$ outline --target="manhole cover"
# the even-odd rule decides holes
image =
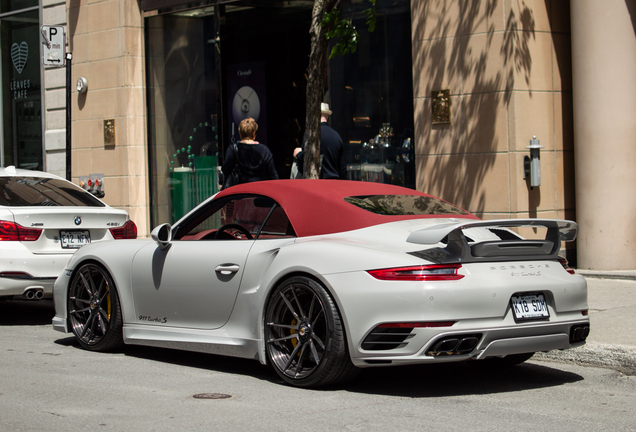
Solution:
[[[227,394],[215,393],[202,393],[200,394],[195,394],[193,397],[196,399],[224,399],[231,398],[231,395]]]

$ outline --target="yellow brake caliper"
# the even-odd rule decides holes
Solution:
[[[295,350],[297,343],[298,345],[298,340],[295,338],[294,338],[290,340]],[[296,319],[294,318],[291,323],[292,326],[296,325],[297,323]],[[296,330],[294,329],[290,329],[290,334],[292,334],[292,335],[296,333]]]
[[[107,286],[108,293],[106,297],[107,303],[107,311],[109,322],[111,318],[111,298],[110,291],[108,285]]]

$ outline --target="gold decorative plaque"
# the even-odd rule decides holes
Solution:
[[[115,146],[115,119],[103,120],[104,128],[104,146],[110,147]]]
[[[451,124],[451,105],[450,92],[449,88],[444,90],[435,90],[431,92],[432,100],[432,124]]]

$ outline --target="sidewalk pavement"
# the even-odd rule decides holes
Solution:
[[[553,351],[546,353],[537,353],[534,358],[538,359],[562,361],[586,365],[612,368],[630,375],[636,375],[636,271],[605,271],[577,270],[576,273],[585,277],[588,285],[588,298],[590,322],[590,333],[585,346],[563,351]]]

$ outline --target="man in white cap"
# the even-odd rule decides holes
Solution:
[[[328,125],[328,121],[329,117],[332,113],[327,103],[321,103],[321,137],[320,148],[321,160],[320,179],[346,179],[346,167],[344,155],[344,147],[342,139],[338,133]],[[293,155],[296,159],[298,170],[302,177],[304,157],[303,149],[299,147],[294,150]]]

